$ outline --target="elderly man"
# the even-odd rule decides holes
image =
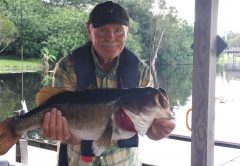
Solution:
[[[56,64],[54,75],[53,84],[54,87],[62,87],[69,90],[73,90],[89,88],[122,88],[143,87],[152,86],[152,78],[149,68],[141,61],[129,50],[125,46],[128,37],[129,27],[129,18],[124,8],[117,4],[110,1],[98,4],[90,14],[87,24],[87,30],[89,39],[88,43],[74,50],[70,55],[63,58]],[[71,133],[68,127],[68,123],[67,121],[56,108],[52,108],[51,112],[47,113],[44,118],[42,126],[45,136],[62,141],[63,143],[67,143],[67,148],[62,144],[59,158],[60,162],[59,165],[68,165],[72,166],[83,165],[132,165],[136,166],[141,164],[138,153],[138,135],[126,140],[112,141],[111,146],[99,156],[95,156],[91,150],[91,141],[87,140],[77,140]],[[175,122],[170,119],[155,119],[148,131],[147,134],[150,139],[157,140],[168,136],[175,127]],[[69,157],[64,159],[64,155]]]

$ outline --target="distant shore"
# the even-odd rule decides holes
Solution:
[[[43,65],[41,59],[36,59],[30,58],[32,59],[27,59],[21,60],[21,58],[13,57],[4,56],[0,56],[0,73],[10,73],[14,72],[16,73],[20,72],[33,71],[38,71],[43,70]]]

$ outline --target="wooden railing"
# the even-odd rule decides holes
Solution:
[[[28,155],[27,149],[25,149],[27,146],[28,145],[36,147],[41,148],[48,150],[57,151],[57,145],[43,142],[31,139],[26,140],[24,139],[20,139],[20,140],[16,147],[16,161],[20,163],[27,164],[27,153]],[[240,144],[238,143],[234,143],[230,142],[222,141],[215,140],[215,146],[218,146],[227,148],[240,149]],[[169,136],[168,139],[172,139],[180,141],[191,142],[191,137],[187,136],[173,134]],[[149,164],[143,163],[142,166],[155,166]]]

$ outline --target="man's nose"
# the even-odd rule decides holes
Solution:
[[[108,32],[107,30],[106,37],[106,38],[110,40],[114,39],[115,35],[114,31],[110,30]]]

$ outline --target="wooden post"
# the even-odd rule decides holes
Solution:
[[[18,162],[24,164],[28,164],[28,152],[27,147],[28,143],[26,139],[22,138],[24,139],[21,138],[16,144],[16,162]]]
[[[16,144],[16,162],[23,163],[21,164],[26,164],[27,166],[28,162],[28,155],[27,144],[28,146],[27,137],[26,139],[25,134]],[[15,111],[15,115],[18,116],[19,116],[25,113],[25,110],[17,110],[19,111]]]
[[[193,69],[192,94],[193,98],[192,105],[192,131],[191,154],[191,166],[213,166],[214,160],[214,142],[215,100],[215,87],[216,65],[217,22],[217,18],[218,0],[195,0],[195,14],[194,37]]]

